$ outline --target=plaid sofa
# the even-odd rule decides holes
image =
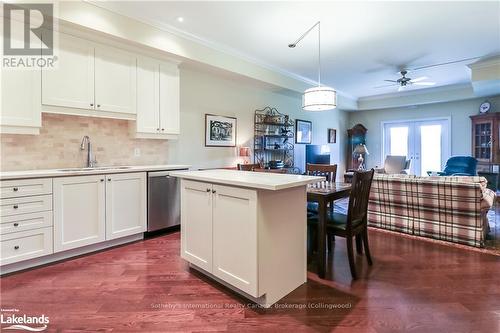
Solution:
[[[490,231],[486,214],[493,203],[495,198],[495,193],[486,188],[487,182],[485,178],[481,177],[418,177],[410,175],[384,175],[376,174],[373,180],[368,210],[368,225],[375,227],[452,242],[480,247],[484,245],[485,235]]]

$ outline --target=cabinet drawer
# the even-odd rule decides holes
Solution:
[[[6,234],[14,232],[18,232],[30,230],[47,227],[51,227],[53,223],[52,211],[46,211],[44,212],[40,212],[25,214],[6,216],[1,218],[0,230],[0,234]]]
[[[0,198],[9,198],[29,196],[37,195],[50,194],[52,193],[52,178],[40,178],[38,179],[12,180],[0,181]]]
[[[22,214],[31,213],[37,212],[48,211],[52,210],[52,195],[43,195],[39,196],[36,196],[4,199],[0,201],[0,216],[6,216]]]
[[[6,235],[2,235],[0,239],[0,246],[1,250],[0,255],[0,265],[3,265],[25,260],[51,254],[53,253],[52,227],[47,227],[28,231],[12,233]]]

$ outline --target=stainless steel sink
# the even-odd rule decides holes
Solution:
[[[88,167],[82,168],[71,168],[59,169],[56,171],[65,172],[71,172],[90,171],[108,170],[113,169],[121,169],[119,170],[125,169],[129,169],[132,167],[128,166],[102,166],[104,167],[100,167],[86,168]]]

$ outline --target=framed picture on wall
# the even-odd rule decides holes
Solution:
[[[296,141],[294,141],[298,144],[311,144],[312,140],[312,122],[303,120],[296,119]]]
[[[328,129],[328,143],[336,143],[336,129]]]
[[[237,119],[233,117],[221,116],[209,114],[205,114],[205,147],[236,147],[236,141]]]

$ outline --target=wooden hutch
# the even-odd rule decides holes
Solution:
[[[472,146],[471,148],[472,156],[478,160],[478,171],[487,172],[493,172],[493,165],[500,164],[500,113],[494,113],[489,113],[470,116],[472,123]]]

